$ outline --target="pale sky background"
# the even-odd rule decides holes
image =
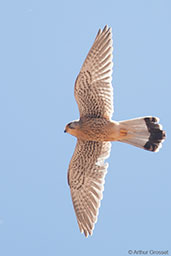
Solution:
[[[8,0],[0,2],[0,168],[0,256],[19,256],[100,255],[113,255],[122,256],[129,255],[127,250],[168,250],[171,256],[171,142],[170,138],[171,124],[171,0],[110,0],[62,1],[54,0],[44,1],[40,0],[30,1]],[[77,106],[74,97],[74,82],[82,64],[93,42],[99,27],[103,28],[106,23],[113,29],[114,55],[114,67],[113,78],[115,111],[113,119],[120,120],[149,115],[158,116],[167,132],[167,139],[159,153],[151,153],[122,143],[113,143],[109,163],[108,173],[106,177],[105,189],[98,220],[92,237],[86,238],[79,232],[67,182],[67,170],[76,142],[75,138],[63,132],[65,124],[79,117]]]

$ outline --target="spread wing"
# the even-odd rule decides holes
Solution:
[[[108,163],[104,163],[104,161],[110,154],[111,142],[102,142],[84,141],[79,139],[77,142],[76,147],[69,166],[68,175],[68,182],[70,187],[72,199],[78,223],[81,233],[84,232],[85,236],[92,235],[95,223],[97,221],[98,211],[104,188],[104,179],[107,171]]]
[[[113,56],[112,53],[113,49],[112,44],[112,32],[110,27],[105,26],[102,32],[100,29],[95,40],[84,62],[80,72],[76,80],[74,93],[79,109],[80,117],[86,116],[99,117],[104,117],[108,119],[111,119],[113,111],[113,89],[111,84],[112,78],[112,67],[113,65],[112,60]]]

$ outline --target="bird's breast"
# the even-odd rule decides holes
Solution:
[[[75,136],[80,139],[84,140],[93,141],[113,141],[118,140],[119,134],[119,123],[102,118],[87,118],[83,120],[81,120],[80,126],[77,130]]]

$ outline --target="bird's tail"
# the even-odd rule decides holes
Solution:
[[[162,126],[159,123],[159,118],[153,117],[141,117],[143,118],[138,118],[119,122],[120,126],[120,132],[122,135],[119,140],[119,141],[133,145],[144,149],[147,150],[155,152],[159,151],[159,150],[162,145],[162,143],[165,138],[165,131],[162,130]]]

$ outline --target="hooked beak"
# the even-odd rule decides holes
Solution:
[[[65,128],[64,133],[66,133],[66,129]]]

